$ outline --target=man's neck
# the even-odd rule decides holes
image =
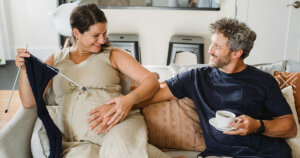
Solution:
[[[237,62],[233,62],[221,68],[218,69],[222,71],[222,72],[230,74],[231,73],[235,73],[243,71],[247,66],[243,61],[244,60],[240,60]]]

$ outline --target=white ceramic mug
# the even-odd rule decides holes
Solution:
[[[229,111],[224,110],[220,110],[216,112],[216,120],[219,127],[227,128],[229,127],[229,123],[233,122],[237,122],[238,123],[242,120],[239,118],[237,118],[235,114]]]

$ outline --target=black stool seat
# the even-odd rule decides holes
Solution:
[[[175,62],[176,55],[177,53],[186,52],[190,52],[196,54],[197,60],[197,64],[203,64],[204,62],[204,40],[202,37],[198,36],[183,36],[176,35],[172,36],[170,41],[169,44],[168,56],[167,61],[167,65],[168,65]]]
[[[114,46],[124,50],[131,54],[137,61],[141,63],[141,59],[140,54],[138,40],[138,35],[134,34],[109,34],[108,37],[110,41],[110,43]]]

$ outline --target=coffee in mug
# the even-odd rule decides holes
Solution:
[[[233,113],[229,111],[224,110],[220,110],[216,112],[216,121],[219,127],[226,128],[230,127],[229,126],[229,123],[233,122],[237,120],[238,120],[238,124],[241,120],[240,118],[236,118],[236,115]]]

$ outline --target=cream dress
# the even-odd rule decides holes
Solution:
[[[78,64],[74,63],[69,57],[70,47],[54,54],[54,67],[58,68],[60,72],[77,83],[87,88],[84,92],[77,86],[58,75],[53,78],[53,89],[55,96],[55,102],[59,105],[56,109],[54,119],[56,124],[62,133],[63,137],[62,148],[62,157],[79,158],[87,157],[92,158],[160,158],[169,157],[153,146],[147,143],[147,129],[144,119],[139,110],[132,110],[125,120],[113,127],[106,135],[102,131],[99,135],[95,134],[95,130],[90,131],[87,122],[88,118],[88,112],[97,107],[102,105],[111,99],[121,95],[120,76],[120,72],[112,67],[109,57],[111,53],[112,47],[108,47],[101,53],[91,55],[85,60]]]

